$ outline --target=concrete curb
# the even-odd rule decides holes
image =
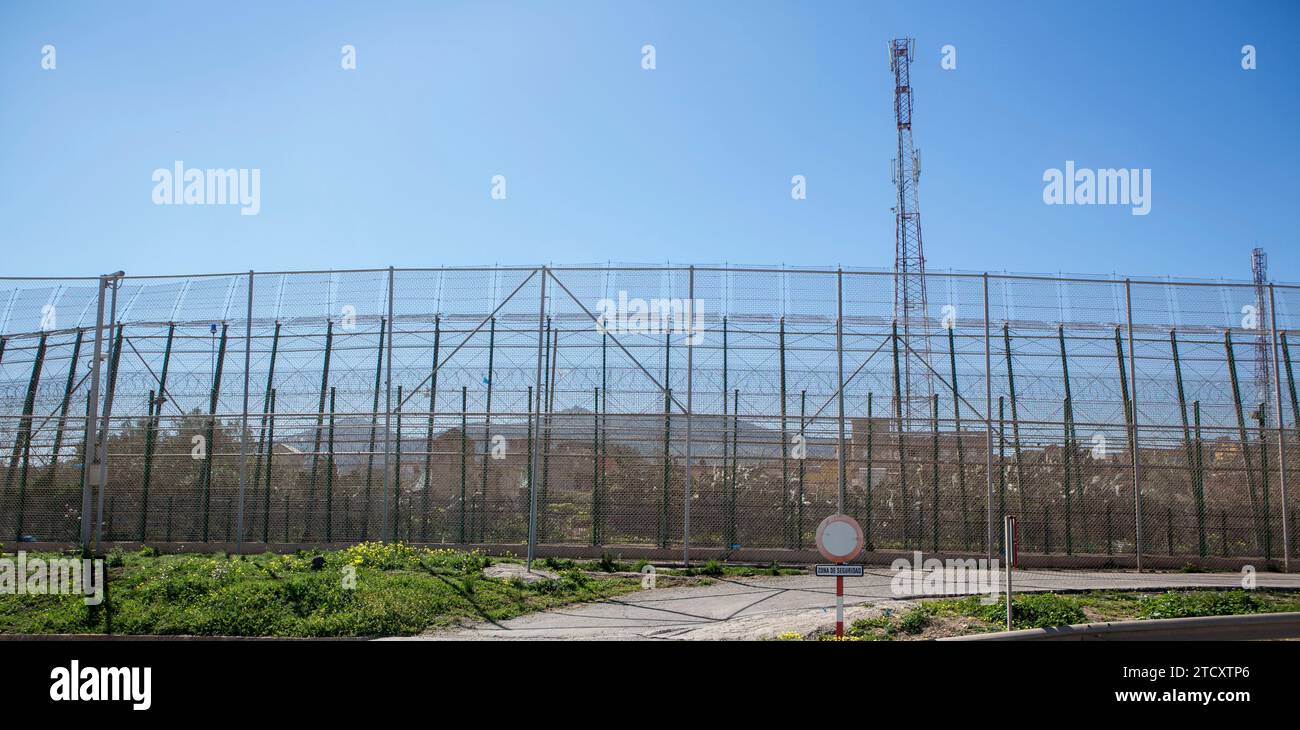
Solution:
[[[1179,641],[1274,640],[1300,637],[1300,612],[1257,614],[1091,623],[1057,627],[943,638],[938,641]]]

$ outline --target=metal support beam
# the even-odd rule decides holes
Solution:
[[[335,446],[336,424],[336,387],[330,387],[329,403],[326,470],[324,491],[325,511],[324,537],[326,544],[333,541],[333,484],[336,471]]]
[[[266,466],[264,487],[262,520],[263,528],[263,543],[269,543],[269,531],[271,488],[272,476],[274,461],[276,391],[273,387],[269,394],[267,417],[267,439],[265,447]],[[287,512],[284,528],[286,535],[288,530]]]
[[[537,539],[537,469],[539,460],[537,434],[540,427],[540,416],[542,405],[542,369],[544,354],[544,334],[543,329],[546,311],[546,284],[548,277],[546,266],[540,269],[541,275],[537,329],[537,347],[535,385],[537,401],[535,409],[530,406],[530,419],[535,424],[532,433],[532,443],[530,447],[531,459],[529,479],[529,527],[527,553],[527,567],[531,572],[531,566],[534,559]]]
[[[383,316],[380,321],[379,339],[376,354],[376,361],[372,400],[371,422],[368,437],[366,469],[363,495],[361,537],[364,542],[368,537],[371,518],[373,474],[378,423],[378,411],[381,381],[384,374],[384,359],[387,329],[390,320]],[[386,420],[384,467],[386,485],[388,468],[387,455],[388,424]],[[381,533],[382,536],[386,530],[386,523]],[[386,518],[386,503],[384,514]]]
[[[899,348],[898,325],[896,319],[892,325],[891,335],[892,349],[895,431],[898,449],[900,502],[903,515],[901,520],[903,549],[909,548],[910,524],[911,507],[908,500],[907,485],[907,471],[905,450],[906,442],[903,429],[904,417],[899,362]]]
[[[17,500],[15,531],[15,541],[21,541],[25,514],[27,484],[28,480],[33,432],[33,416],[36,395],[47,350],[47,333],[43,332],[40,337],[24,402],[21,424],[15,440],[14,453],[6,478],[6,496],[10,495],[16,460],[21,460]]]
[[[1282,407],[1281,380],[1279,364],[1278,337],[1274,285],[1269,283],[1270,338],[1275,405],[1277,415],[1278,465],[1281,495],[1281,503],[1283,558],[1284,570],[1289,572],[1290,544],[1290,507],[1286,469],[1285,430]]]
[[[778,341],[779,397],[782,484],[781,489],[781,514],[785,541],[788,546],[795,547],[797,543],[790,493],[788,462],[787,403],[786,356],[785,316],[779,318]],[[801,416],[800,433],[802,439],[803,427]]]
[[[307,540],[311,532],[311,519],[315,511],[314,506],[316,498],[316,483],[328,387],[333,339],[333,320],[327,320],[327,327],[317,413],[312,452],[312,464],[309,477],[307,501],[303,506],[303,539]],[[286,526],[286,543],[288,540],[288,531]],[[364,526],[361,539],[365,539]]]
[[[953,394],[954,432],[958,461],[958,492],[962,525],[962,547],[969,551],[973,545],[967,497],[965,469],[964,436],[962,428],[960,408],[961,397],[959,393],[955,349],[955,324],[948,329],[951,383]]]
[[[479,543],[485,542],[485,517],[490,465],[492,398],[494,379],[494,366],[496,321],[494,317],[489,326],[489,335],[484,422],[484,448],[481,466],[481,477],[479,491],[476,502],[475,517],[476,538]]]
[[[1193,444],[1187,409],[1182,371],[1176,331],[1171,329],[1170,334],[1171,351],[1174,365],[1174,372],[1185,451],[1196,512],[1198,540],[1198,555],[1204,558],[1208,556],[1208,547],[1205,530],[1206,512],[1203,481],[1198,458]]]
[[[390,331],[387,344],[385,361],[385,418],[383,503],[382,507],[383,535],[385,540],[392,540],[392,529],[389,521],[392,478],[390,463],[392,451],[392,415],[393,411],[392,392],[392,352],[396,329],[394,317],[394,269],[391,265],[388,269],[387,300],[387,316]]]
[[[836,331],[837,367],[838,431],[838,478],[837,511],[843,514],[846,491],[845,415],[843,352],[843,273],[841,268],[837,273],[837,308]]]
[[[209,539],[213,463],[215,456],[216,424],[221,382],[228,339],[228,324],[223,322],[221,328],[220,342],[216,358],[213,379],[210,395],[208,416],[206,420],[206,434],[204,458],[202,465],[201,485],[203,510],[202,541],[206,543]]]
[[[429,412],[427,423],[423,475],[421,537],[421,541],[427,542],[429,538],[428,530],[430,511],[430,498],[432,490],[432,455],[434,446],[435,426],[435,416],[437,408],[437,371],[441,334],[440,324],[441,320],[440,315],[435,315],[433,354],[429,403]]]
[[[175,323],[169,323],[168,330],[156,399],[151,405],[152,411],[148,421],[144,454],[141,501],[137,539],[142,542],[147,539],[147,525],[153,461],[155,456],[156,444],[161,425],[160,416],[163,404],[169,399],[166,388],[174,337]]]
[[[396,427],[395,432],[396,438],[393,443],[393,453],[394,463],[392,471],[392,518],[390,539],[401,540],[401,510],[402,488],[401,484],[402,462],[402,416],[403,410],[402,385],[398,384],[397,389],[397,404],[395,410]],[[406,540],[410,540],[409,529]]]
[[[998,547],[995,543],[995,535],[996,525],[993,504],[993,442],[992,419],[991,333],[989,290],[989,278],[986,271],[982,277],[984,325],[984,347],[986,398],[984,417],[986,436],[986,510],[987,548],[989,559],[996,559]]]
[[[1012,444],[1021,519],[1029,519],[1031,513],[1024,476],[1018,413],[1018,404],[1015,383],[1009,326],[1005,323],[1003,328],[1004,346],[1009,391],[1008,396],[1010,406],[1012,426]]]
[[[237,513],[235,543],[235,552],[241,555],[243,545],[245,514],[245,496],[247,473],[248,439],[248,416],[251,357],[251,330],[253,315],[254,274],[251,270],[248,275],[246,326],[245,330],[242,407],[240,426],[240,442],[239,489],[237,501]]]
[[[1241,451],[1247,479],[1256,544],[1256,549],[1262,550],[1265,542],[1259,503],[1258,490],[1252,461],[1245,418],[1235,363],[1235,358],[1230,330],[1224,330],[1224,340],[1227,363],[1230,379]]]
[[[693,346],[697,334],[694,330],[694,311],[695,306],[694,287],[694,266],[689,269],[688,280],[688,300],[691,310],[686,317],[687,325],[687,374],[685,467],[684,492],[683,559],[686,566],[690,565],[690,545],[691,507],[693,499],[693,476],[692,449],[693,437],[692,426],[693,398]]]
[[[1133,483],[1135,510],[1135,562],[1137,571],[1141,572],[1144,543],[1143,536],[1143,510],[1140,469],[1140,455],[1137,396],[1137,381],[1135,357],[1134,335],[1130,280],[1125,279],[1125,300],[1127,327],[1129,376],[1131,392],[1130,424],[1131,434]]]

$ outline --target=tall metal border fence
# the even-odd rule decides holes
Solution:
[[[1210,564],[1220,559],[1285,563],[1296,552],[1294,483],[1300,413],[1290,351],[1300,309],[1300,287],[1248,283],[956,273],[929,274],[930,313],[923,322],[895,323],[891,272],[695,266],[392,269],[118,278],[0,279],[0,541],[238,544],[240,549],[381,539],[448,545],[536,546],[536,551],[807,559],[819,521],[840,509],[862,522],[870,550],[982,555],[1000,552],[1002,514],[1019,515],[1022,553],[1059,565]]]

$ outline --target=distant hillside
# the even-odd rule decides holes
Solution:
[[[702,457],[721,457],[724,436],[729,446],[732,439],[730,428],[736,423],[736,449],[741,457],[779,457],[780,431],[742,418],[737,421],[717,415],[700,414],[693,417],[692,455]],[[609,414],[605,420],[607,443],[636,451],[648,457],[662,455],[664,418],[661,413],[643,415]],[[364,468],[372,424],[368,417],[336,417],[334,426],[335,460],[342,471]],[[550,419],[552,445],[569,441],[585,446],[592,442],[594,423],[592,411],[580,407],[554,413]],[[517,418],[491,421],[491,434],[503,436],[512,441],[526,440],[529,424]],[[675,457],[685,455],[685,418],[679,412],[671,418],[670,448]],[[421,453],[426,446],[423,428],[404,427],[405,435],[400,445],[404,453]],[[277,438],[280,442],[302,451],[311,451],[315,435],[314,427]],[[834,458],[836,446],[835,439],[808,437],[808,456],[814,458]],[[484,448],[484,420],[467,421],[468,438],[478,452]],[[375,428],[375,459],[382,458],[385,430],[382,416]],[[322,428],[321,449],[326,447],[329,429],[327,424]],[[459,431],[459,426],[435,431],[435,437]],[[396,441],[396,430],[391,437]]]

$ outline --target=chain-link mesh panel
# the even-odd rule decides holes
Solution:
[[[521,545],[528,540],[533,500],[538,545],[678,552],[688,545],[709,554],[810,556],[818,522],[839,509],[858,517],[874,552],[1000,553],[1002,514],[1020,516],[1022,553],[1069,565],[1128,565],[1136,555],[1172,566],[1227,558],[1271,561],[1295,551],[1295,504],[1284,484],[1300,458],[1294,428],[1300,417],[1291,359],[1300,289],[1232,283],[931,273],[925,321],[894,322],[893,275],[877,271],[609,266],[352,271],[125,279],[105,288],[97,412],[109,422],[103,507],[92,478],[92,520],[109,541],[300,544],[384,538],[443,544]],[[1,538],[72,543],[80,536],[89,397],[100,289],[95,279],[0,281]]]

